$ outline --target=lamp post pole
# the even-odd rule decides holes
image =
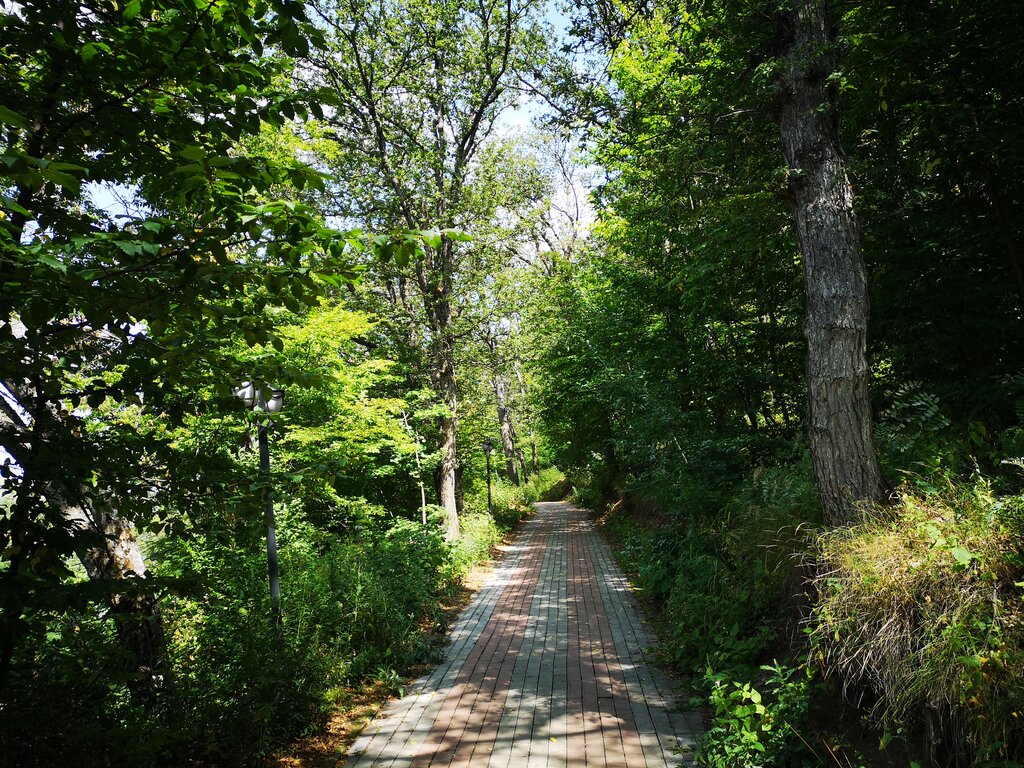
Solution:
[[[273,617],[275,625],[281,625],[282,619],[279,572],[276,539],[276,527],[271,482],[268,432],[267,424],[259,423],[258,428],[258,435],[260,468],[265,482],[264,495],[264,520],[266,527],[266,543],[268,567],[269,584],[272,606]]]
[[[492,511],[491,469],[491,455],[494,445],[493,440],[489,437],[484,440],[482,445],[486,458],[487,484],[487,508],[489,515]]]
[[[282,619],[279,570],[276,539],[276,528],[270,468],[269,439],[268,432],[272,423],[269,418],[269,414],[281,412],[283,404],[283,390],[258,386],[250,381],[245,381],[233,391],[242,400],[248,408],[259,410],[263,414],[257,422],[258,444],[260,471],[264,481],[264,522],[267,530],[266,539],[269,584],[274,624],[280,628]]]

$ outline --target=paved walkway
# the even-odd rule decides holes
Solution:
[[[481,768],[634,768],[690,764],[696,715],[671,711],[675,702],[669,681],[648,665],[644,653],[652,638],[637,614],[625,580],[587,512],[565,503],[538,503],[538,514],[530,521],[488,581],[453,627],[445,660],[430,675],[416,682],[405,697],[390,704],[351,747],[346,768],[451,766]]]

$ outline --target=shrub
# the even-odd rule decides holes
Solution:
[[[170,677],[165,718],[178,754],[197,760],[234,763],[251,760],[311,725],[330,705],[337,686],[379,677],[392,678],[426,657],[431,649],[424,631],[439,618],[439,598],[452,588],[454,555],[437,530],[400,518],[384,531],[367,532],[364,537],[335,540],[321,547],[322,535],[309,538],[306,524],[283,517],[280,555],[284,620],[280,631],[272,622],[267,591],[265,557],[259,547],[218,546],[209,541],[163,551],[165,565],[187,563],[201,572],[204,585],[201,594],[164,600]]]
[[[545,500],[557,500],[559,492],[566,490],[567,482],[563,473],[555,467],[549,467],[530,477],[528,481],[516,487],[502,479],[493,480],[491,491],[492,498],[491,515],[502,534],[506,534],[523,518],[532,513],[534,502]],[[465,507],[467,517],[475,513],[486,514],[487,510],[486,485],[477,494],[466,499]]]
[[[800,591],[794,555],[803,545],[800,526],[817,515],[817,502],[805,463],[791,468],[760,469],[733,490],[724,506],[707,515],[676,514],[648,531],[623,514],[611,514],[608,525],[619,540],[625,566],[634,572],[645,596],[663,609],[662,653],[683,671],[698,672],[710,665],[717,669],[754,668],[770,657],[787,620],[787,606]],[[679,497],[706,498],[711,494],[698,489],[678,490]]]
[[[76,764],[86,766],[105,762],[112,744],[117,744],[117,753],[131,755],[143,764],[152,763],[167,745],[166,732],[149,727],[144,710],[131,704],[124,667],[124,653],[119,645],[111,619],[101,618],[98,605],[88,605],[32,616],[42,626],[18,647],[0,708],[0,766],[15,768],[46,767],[67,764],[69,755],[76,755]]]
[[[703,736],[697,756],[700,763],[711,768],[804,768],[826,764],[811,746],[814,739],[810,725],[810,711],[814,682],[806,667],[791,667],[776,663],[762,666],[757,686],[750,682],[735,679],[727,673],[714,673],[708,668],[704,681],[709,690],[709,701],[713,709],[710,726]],[[829,748],[822,745],[822,752]]]
[[[492,517],[485,512],[465,513],[460,519],[461,534],[453,549],[452,560],[453,572],[457,578],[463,578],[472,566],[489,558],[493,547],[502,541],[502,534]]]

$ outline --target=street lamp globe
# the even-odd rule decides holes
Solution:
[[[269,390],[269,397],[266,398],[267,390],[263,391],[261,399],[265,399],[265,410],[269,413],[278,413],[282,410],[284,393],[282,389],[273,388]]]
[[[242,400],[247,408],[251,408],[255,405],[256,395],[255,384],[251,381],[242,381],[238,386],[233,389],[233,394]]]
[[[258,388],[253,381],[247,380],[242,382],[232,390],[234,395],[243,401],[246,407],[250,409],[256,407],[265,412],[275,414],[281,412],[283,405],[284,390],[278,388],[262,386]]]

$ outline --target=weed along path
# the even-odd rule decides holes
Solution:
[[[625,579],[595,529],[590,513],[565,503],[538,503],[538,511],[516,539],[510,551],[453,627],[446,656],[441,665],[411,688],[409,695],[388,705],[351,748],[345,768],[451,766],[479,768],[648,768],[689,764],[697,715],[674,711],[675,698],[668,680],[649,666],[644,654],[651,637],[638,617]]]

